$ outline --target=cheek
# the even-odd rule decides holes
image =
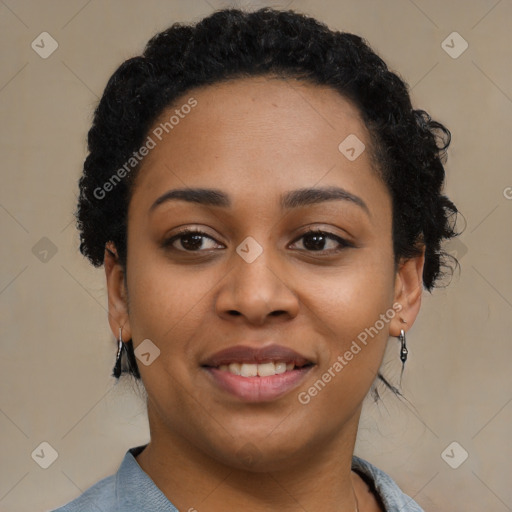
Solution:
[[[391,307],[394,294],[394,282],[395,278],[392,254],[390,248],[381,252],[368,249],[355,250],[345,261],[343,265],[335,269],[319,271],[315,270],[301,274],[300,289],[300,300],[307,306],[306,310],[313,309],[326,326],[330,328],[331,336],[339,333],[345,342],[347,337],[356,336],[362,330],[374,324],[381,313],[385,313]]]
[[[381,365],[388,339],[389,319],[385,316],[390,310],[394,315],[394,310],[388,308],[385,300],[362,303],[358,301],[351,301],[348,293],[344,299],[338,300],[336,310],[329,312],[326,308],[320,320],[325,321],[324,331],[328,331],[325,335],[329,341],[324,347],[315,373],[304,387],[298,390],[297,397],[298,402],[306,407],[312,415],[324,416],[326,411],[331,411],[331,420],[325,422],[324,428],[328,430],[340,421],[344,421],[353,414],[360,405],[376,378]]]
[[[208,301],[208,292],[214,288],[219,279],[218,273],[191,266],[180,267],[171,264],[161,257],[154,257],[148,252],[134,250],[128,259],[128,277],[130,301],[130,324],[135,349],[143,339],[150,339],[160,350],[158,367],[172,368],[173,372],[185,371],[185,366],[193,354],[195,340],[199,339],[209,327],[212,306]],[[146,368],[140,368],[142,376]]]
[[[335,390],[342,387],[364,395],[378,372],[384,353],[389,335],[390,322],[397,312],[392,308],[394,292],[394,270],[391,250],[376,255],[368,251],[365,255],[361,253],[354,258],[354,262],[341,269],[327,279],[320,279],[314,276],[304,279],[301,298],[307,307],[305,311],[312,316],[307,322],[313,322],[318,327],[320,335],[325,341],[325,350],[320,356],[319,378],[326,372],[325,378],[334,395],[328,397],[336,400],[341,398]],[[330,393],[325,393],[326,400]]]

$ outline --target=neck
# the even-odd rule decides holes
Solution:
[[[157,421],[157,417],[148,410],[150,422],[151,441],[136,459],[139,464],[171,502],[180,510],[205,510],[216,512],[249,508],[253,512],[267,511],[270,507],[284,512],[300,510],[321,510],[325,512],[355,512],[357,508],[354,487],[359,488],[359,479],[350,469],[360,411],[331,439],[299,451],[280,463],[278,468],[263,463],[251,470],[236,468],[223,463],[194,446],[184,437],[172,433]]]

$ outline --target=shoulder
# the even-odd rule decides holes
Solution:
[[[93,485],[77,498],[65,505],[51,512],[82,512],[85,510],[102,510],[106,511],[115,510],[116,502],[116,496],[115,475],[111,475],[99,481]],[[101,509],[97,508],[98,504],[101,504]]]
[[[62,507],[52,511],[53,512],[154,512],[178,512],[177,510],[139,465],[136,459],[137,455],[144,449],[146,445],[129,449],[116,473],[99,481],[88,489],[80,496]]]
[[[387,474],[367,461],[356,456],[353,456],[352,463],[352,468],[366,477],[368,481],[373,487],[375,492],[382,502],[385,507],[386,511],[394,511],[399,510],[402,512],[424,512],[418,504],[411,498],[402,492],[393,479]]]

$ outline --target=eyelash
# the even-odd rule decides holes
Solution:
[[[294,244],[306,236],[311,235],[323,236],[324,237],[335,241],[339,243],[341,247],[333,250],[324,250],[322,249],[317,251],[304,249],[306,252],[313,253],[326,253],[328,254],[337,253],[347,248],[354,247],[354,245],[342,238],[334,234],[317,229],[310,229],[292,242]],[[162,244],[162,248],[169,248],[178,252],[191,253],[197,253],[205,251],[203,250],[198,250],[194,251],[190,250],[178,249],[172,246],[175,241],[189,235],[199,235],[203,238],[208,238],[218,243],[218,242],[209,235],[201,230],[186,228],[181,231],[177,234],[166,240]]]

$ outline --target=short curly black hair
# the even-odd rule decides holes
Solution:
[[[330,30],[326,25],[311,17],[291,10],[277,10],[266,7],[252,12],[235,9],[218,10],[195,24],[176,23],[150,40],[142,55],[127,60],[112,74],[94,114],[93,123],[88,135],[88,154],[79,183],[80,191],[76,215],[80,238],[80,251],[96,266],[102,266],[106,242],[113,241],[122,264],[126,264],[127,210],[138,166],[126,177],[108,189],[108,199],[104,201],[105,186],[142,145],[157,118],[190,89],[232,79],[256,76],[274,76],[299,79],[310,83],[332,87],[358,108],[371,136],[372,153],[376,156],[379,173],[391,194],[393,226],[392,232],[395,261],[425,252],[423,285],[430,292],[444,273],[443,268],[452,268],[448,254],[441,249],[441,241],[454,237],[457,208],[442,192],[445,175],[444,164],[451,134],[442,124],[433,120],[425,111],[413,109],[406,83],[386,65],[361,37],[349,33]]]

